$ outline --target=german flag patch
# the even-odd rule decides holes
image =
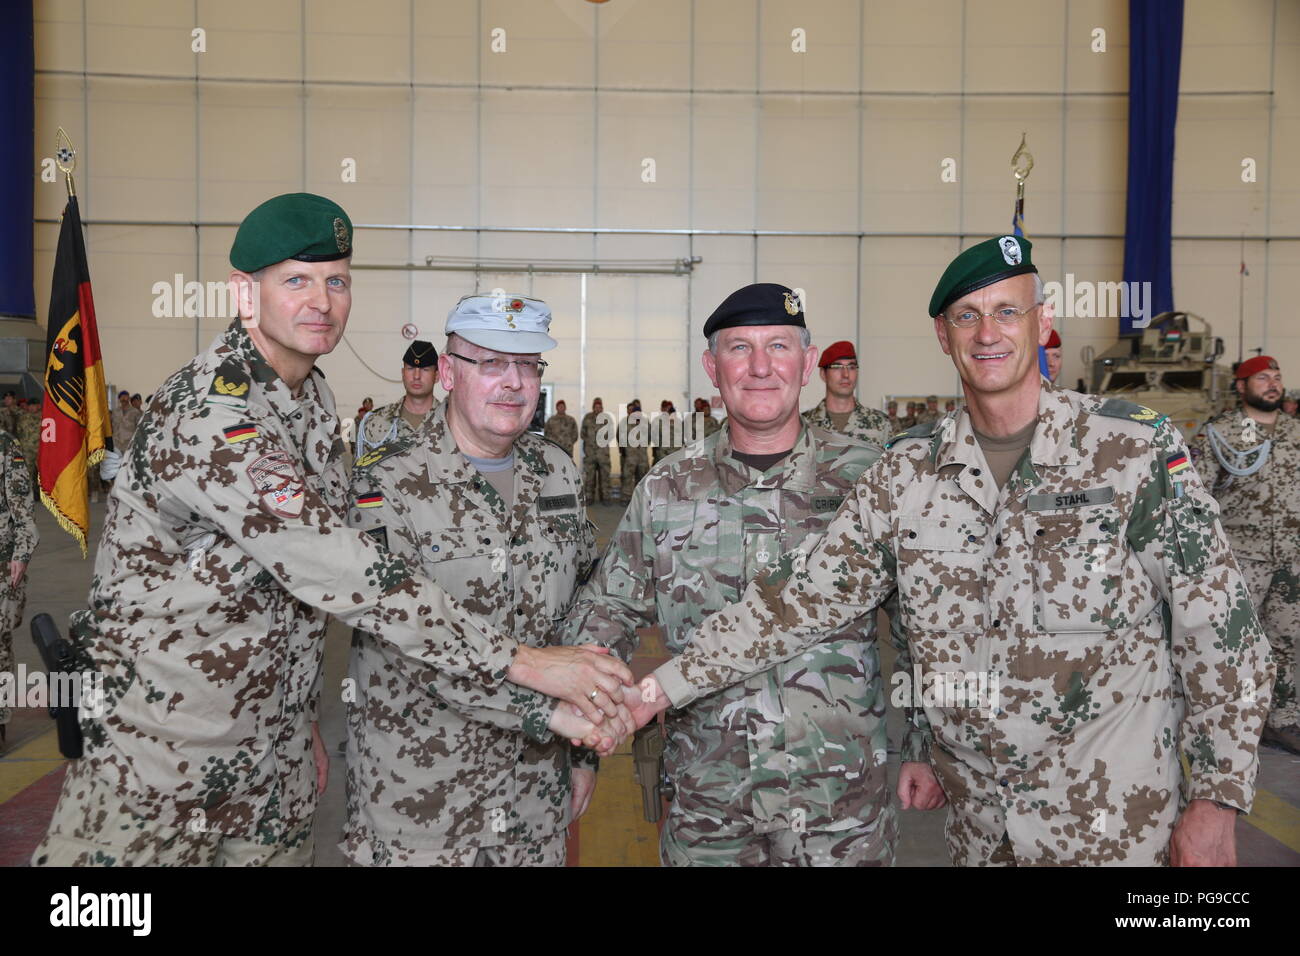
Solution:
[[[1166,465],[1168,473],[1171,478],[1176,476],[1191,467],[1187,454],[1179,452],[1171,455],[1167,458]]]
[[[357,495],[356,502],[357,507],[362,509],[382,506],[384,499],[383,493],[374,492],[365,494]]]
[[[252,423],[245,422],[223,429],[223,433],[227,443],[238,443],[258,436],[259,432],[256,426]]]

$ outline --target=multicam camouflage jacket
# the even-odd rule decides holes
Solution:
[[[474,686],[399,655],[360,630],[354,634],[350,668],[356,695],[348,707],[348,788],[345,852],[363,864],[422,864],[421,851],[467,846],[489,846],[542,840],[569,825],[569,744],[552,739],[545,728],[555,701],[511,686],[479,693]],[[413,442],[381,446],[356,462],[351,483],[349,521],[396,555],[416,566],[467,608],[523,645],[546,646],[570,607],[578,582],[595,560],[594,534],[582,508],[581,479],[571,459],[547,440],[525,433],[516,440],[515,503],[509,510],[491,484],[464,458],[447,426],[445,404],[432,412]],[[446,692],[460,683],[462,704]]]
[[[0,493],[3,497],[0,514],[0,565],[8,575],[7,563],[11,561],[29,563],[40,540],[33,513],[33,497],[28,463],[17,439],[4,432],[0,432]]]
[[[1235,476],[1227,470],[1211,448],[1207,429],[1203,428],[1194,439],[1190,449],[1196,470],[1221,507],[1223,524],[1234,552],[1238,556],[1280,565],[1300,562],[1300,440],[1300,421],[1281,412],[1272,433],[1268,433],[1239,409],[1219,416],[1210,423],[1231,448],[1222,449],[1229,464],[1239,469],[1255,466],[1258,455],[1247,454],[1238,462],[1232,452],[1248,452],[1259,447],[1266,438],[1271,443],[1266,461],[1254,474]]]
[[[892,437],[893,433],[888,416],[882,411],[864,406],[855,400],[855,406],[843,432],[838,432],[826,407],[825,398],[812,409],[803,413],[803,419],[808,425],[836,433],[848,435],[856,440],[874,443],[882,446]]]
[[[357,456],[360,457],[368,451],[383,444],[397,442],[411,442],[416,432],[401,414],[405,398],[373,410],[361,419],[357,426]],[[434,409],[438,406],[439,401],[436,397],[433,402]]]
[[[804,426],[790,456],[764,474],[732,458],[729,427],[654,466],[638,487],[593,578],[580,592],[564,631],[567,640],[605,643],[626,661],[638,645],[637,628],[662,624],[668,649],[677,654],[686,647],[692,628],[738,597],[759,571],[786,555],[807,554],[859,476],[880,455],[880,449]],[[881,681],[873,611],[821,631],[798,658],[669,714],[666,765],[678,791],[667,822],[670,827],[687,816],[749,821],[758,833],[801,826],[811,831],[887,822],[893,813],[886,785],[885,693]],[[911,740],[906,747],[919,754],[922,744]],[[900,666],[910,670],[905,651]]]
[[[1181,752],[1192,774],[1182,798],[1215,800],[1248,811],[1254,795],[1257,745],[1274,676],[1267,645],[1218,519],[1218,508],[1189,466],[1179,432],[1158,414],[1130,403],[1100,400],[1044,385],[1032,444],[1003,490],[994,484],[965,410],[893,442],[831,522],[817,550],[801,562],[786,560],[750,585],[740,603],[705,620],[683,654],[655,672],[670,700],[679,707],[804,652],[897,586],[912,655],[930,692],[926,708],[935,735],[931,761],[952,804],[946,833],[954,864],[986,863],[1006,834],[1019,864],[1163,863],[1180,805]]]
[[[314,813],[317,796],[310,727],[319,699],[324,635],[329,614],[378,633],[395,646],[487,687],[501,683],[517,646],[460,608],[445,593],[364,534],[346,527],[347,480],[332,393],[315,370],[295,397],[279,379],[236,319],[210,348],[164,382],[137,429],[110,498],[90,593],[90,611],[74,614],[74,630],[104,682],[103,714],[83,716],[87,760],[137,814],[175,826],[190,825],[226,835],[272,839]]]
[[[570,415],[557,413],[547,420],[544,427],[544,437],[564,449],[572,456],[573,449],[579,437],[578,422]]]

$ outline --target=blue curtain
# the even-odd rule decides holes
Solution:
[[[0,6],[0,92],[0,141],[6,145],[0,151],[0,316],[34,318],[33,256],[34,142],[34,57],[32,0],[5,0]]]
[[[1150,317],[1173,308],[1171,261],[1171,218],[1175,127],[1177,111],[1184,6],[1182,0],[1129,0],[1130,62],[1127,199],[1124,268],[1124,282],[1151,282]],[[1141,328],[1134,328],[1133,317],[1120,317],[1120,335],[1140,334]]]

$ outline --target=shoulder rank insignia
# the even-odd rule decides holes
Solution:
[[[1158,427],[1167,417],[1153,409],[1125,400],[1112,398],[1106,400],[1097,410],[1097,414],[1109,417],[1129,420],[1146,424],[1154,428]]]
[[[938,424],[936,420],[917,424],[895,435],[887,441],[885,447],[890,449],[897,443],[908,438],[928,438],[932,437]]]
[[[250,387],[250,381],[246,370],[236,361],[226,361],[219,366],[205,399],[206,402],[241,407],[246,405]]]
[[[398,441],[377,446],[356,459],[353,466],[355,470],[368,468],[385,459],[405,451],[409,446],[408,442]]]

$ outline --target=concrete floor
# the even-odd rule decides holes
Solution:
[[[10,724],[8,744],[0,761],[0,865],[23,865],[42,833],[56,798],[63,765],[52,743],[52,723],[42,710],[19,709]],[[626,750],[606,760],[593,804],[574,838],[579,865],[653,865],[656,859],[654,827],[641,819],[639,791],[631,781],[631,762]],[[1265,747],[1262,754],[1256,812],[1238,825],[1239,854],[1243,865],[1297,866],[1300,858],[1300,759]],[[32,614],[48,611],[63,628],[70,612],[84,605],[93,569],[93,554],[83,561],[74,540],[57,526],[43,506],[37,510],[42,542],[31,567],[26,621],[14,635],[15,661],[31,670],[41,669],[28,627]],[[326,676],[322,708],[322,733],[333,755],[330,782],[317,819],[317,866],[337,866],[345,862],[336,845],[343,821],[343,761],[335,750],[344,733],[344,709],[338,692],[345,670],[350,636],[346,628],[334,624],[329,634],[325,660]],[[899,866],[947,866],[942,811],[903,814]],[[602,547],[618,522],[620,508],[600,505],[589,512],[599,528]],[[92,503],[91,541],[97,544],[105,505]],[[891,747],[896,752],[902,718],[892,712],[889,719]],[[893,653],[886,640],[881,647],[886,675],[892,667]],[[650,639],[642,668],[662,653]],[[891,751],[890,768],[896,778],[898,756]]]

